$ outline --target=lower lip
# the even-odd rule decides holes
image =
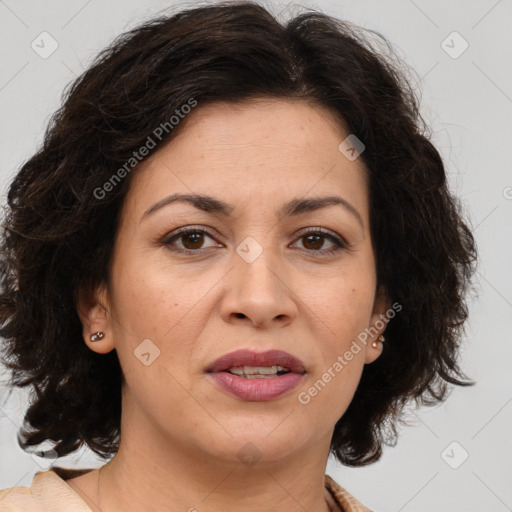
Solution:
[[[224,390],[231,394],[248,401],[267,401],[279,398],[297,387],[305,375],[291,372],[277,377],[254,379],[249,379],[237,376],[227,372],[217,372],[209,374],[214,381]]]

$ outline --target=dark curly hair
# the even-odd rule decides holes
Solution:
[[[419,101],[400,60],[382,36],[314,11],[306,11],[283,24],[264,8],[251,2],[229,2],[166,14],[141,25],[117,38],[65,92],[62,106],[51,118],[41,149],[22,166],[9,188],[1,244],[0,334],[3,339],[2,360],[11,373],[10,386],[32,387],[32,397],[18,439],[23,450],[51,439],[60,457],[86,445],[104,459],[118,452],[120,436],[122,370],[115,350],[102,356],[86,347],[77,310],[78,297],[101,283],[108,283],[120,209],[136,168],[105,194],[97,191],[141,147],[155,128],[168,122],[178,108],[194,98],[199,106],[218,101],[242,104],[253,98],[295,99],[326,107],[366,146],[361,156],[368,173],[371,231],[377,264],[377,280],[403,309],[388,324],[383,352],[376,362],[365,366],[355,396],[334,430],[330,450],[344,465],[361,466],[380,459],[383,444],[393,444],[407,403],[430,405],[446,399],[448,384],[471,385],[459,366],[458,351],[468,313],[466,299],[476,262],[476,246],[459,201],[449,193],[442,158],[429,140],[428,128],[419,113]],[[186,126],[186,120],[162,137],[162,144]]]

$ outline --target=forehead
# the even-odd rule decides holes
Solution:
[[[279,162],[280,148],[289,157],[303,157],[324,163],[337,153],[338,144],[347,135],[343,120],[332,111],[323,106],[300,100],[261,98],[237,103],[216,102],[197,107],[183,121],[177,136],[161,149],[170,146],[178,147],[185,152],[194,149],[208,149],[218,157],[222,156],[231,161],[230,154],[237,151],[252,155],[260,161],[265,161],[272,158]],[[324,151],[330,147],[330,151]]]
[[[364,217],[367,208],[366,171],[360,158],[350,162],[339,150],[339,144],[349,135],[339,117],[324,107],[300,101],[269,99],[256,99],[241,104],[221,103],[199,104],[183,121],[175,137],[158,149],[137,167],[126,202],[136,198],[136,207],[140,209],[172,192],[202,193],[221,198],[231,204],[245,202],[267,208],[271,202],[277,208],[284,199],[331,194],[337,192],[356,203]]]

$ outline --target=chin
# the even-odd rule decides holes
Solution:
[[[292,454],[301,444],[301,434],[294,424],[291,430],[290,425],[286,425],[286,414],[282,414],[278,417],[267,418],[268,421],[255,421],[251,416],[244,419],[239,417],[230,422],[225,421],[221,423],[228,433],[216,442],[211,444],[209,450],[213,444],[218,450],[218,456],[232,460],[234,456],[239,459],[246,457],[258,457],[266,461],[277,461]]]
[[[292,455],[298,448],[297,444],[288,438],[284,439],[283,436],[277,436],[271,440],[272,435],[267,438],[260,435],[252,435],[249,433],[242,437],[231,437],[227,443],[219,443],[222,445],[209,446],[208,449],[215,458],[224,460],[227,462],[234,462],[251,470],[258,462],[258,468],[262,469],[262,464],[279,462]]]

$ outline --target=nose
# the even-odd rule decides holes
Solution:
[[[235,254],[234,259],[234,267],[226,277],[227,290],[222,301],[221,312],[222,317],[226,322],[245,324],[264,329],[277,326],[283,327],[293,322],[298,313],[296,299],[289,276],[277,262],[275,258],[271,258],[267,251],[263,252],[255,261],[248,263]]]

